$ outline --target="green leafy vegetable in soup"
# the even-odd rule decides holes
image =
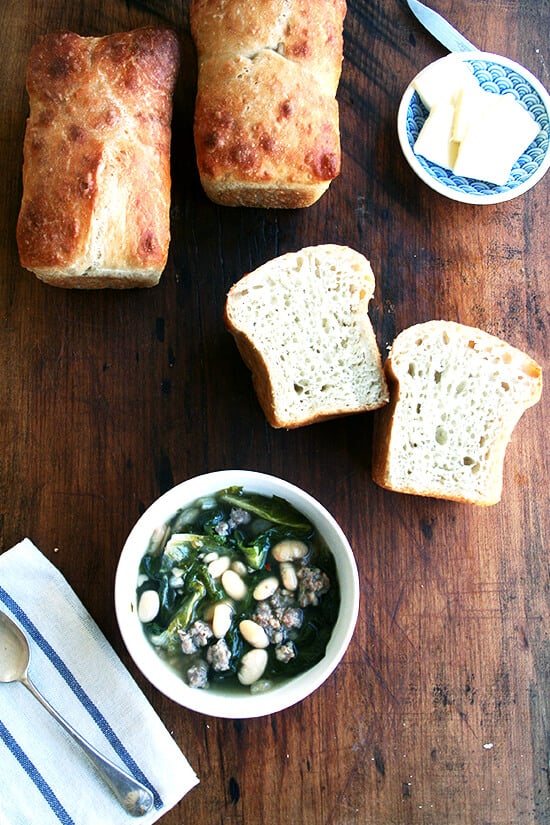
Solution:
[[[333,556],[311,523],[284,499],[245,492],[237,486],[198,500],[176,514],[169,524],[156,531],[142,560],[137,590],[139,616],[149,641],[192,687],[203,688],[221,683],[252,691],[265,690],[282,679],[303,672],[322,659],[338,614],[340,596]]]

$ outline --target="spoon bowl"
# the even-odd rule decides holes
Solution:
[[[25,686],[38,701],[82,748],[97,771],[111,789],[118,800],[129,814],[136,817],[141,816],[149,811],[153,804],[153,795],[150,790],[105,757],[90,744],[54,709],[33,684],[28,675],[30,660],[30,649],[27,638],[16,623],[4,612],[0,611],[0,683],[18,682]]]
[[[0,683],[7,683],[28,679],[27,671],[30,659],[30,649],[26,638],[19,628],[7,615],[0,611]]]

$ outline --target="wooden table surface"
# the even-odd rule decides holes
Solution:
[[[520,420],[507,451],[502,503],[489,509],[395,494],[377,488],[370,476],[372,413],[287,432],[269,429],[259,408],[249,376],[221,320],[226,292],[244,273],[277,254],[326,241],[349,244],[369,257],[378,282],[370,313],[382,350],[403,327],[433,318],[447,318],[484,328],[528,352],[546,369],[549,363],[548,177],[522,197],[497,206],[460,205],[444,199],[416,180],[399,151],[395,117],[403,89],[419,69],[445,53],[398,1],[351,0],[345,24],[345,59],[339,93],[343,155],[343,172],[316,206],[295,212],[221,208],[208,201],[198,183],[192,140],[195,62],[185,6],[171,0],[83,2],[4,0],[0,8],[2,100],[0,111],[0,363],[1,373],[0,526],[2,551],[28,535],[61,570],[124,661],[198,773],[201,783],[161,820],[167,825],[524,825],[550,823],[548,760],[550,701],[548,394]],[[251,721],[216,720],[181,708],[149,686],[129,659],[118,631],[113,606],[114,574],[123,540],[145,507],[169,487],[196,474],[234,466],[273,473],[307,489],[335,515],[354,546],[360,574],[362,601],[355,636],[339,668],[315,694],[288,711]],[[19,266],[14,230],[21,196],[21,148],[28,105],[24,84],[27,55],[38,34],[61,28],[92,36],[152,24],[168,24],[182,37],[182,64],[174,111],[172,241],[168,266],[159,285],[151,290],[82,292],[49,288]],[[550,87],[549,0],[438,0],[434,5],[481,48],[515,58]]]

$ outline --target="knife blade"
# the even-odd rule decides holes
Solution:
[[[442,44],[451,52],[459,52],[480,51],[477,47],[469,41],[443,17],[437,12],[431,9],[418,0],[407,0],[409,8],[422,25]]]

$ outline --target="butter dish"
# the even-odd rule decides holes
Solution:
[[[512,96],[531,118],[538,129],[538,133],[513,164],[510,174],[504,183],[493,183],[454,172],[442,164],[446,153],[438,157],[439,163],[429,160],[415,149],[420,133],[430,114],[417,89],[421,87],[418,81],[425,69],[409,84],[402,98],[398,113],[398,136],[404,156],[415,173],[428,186],[437,192],[453,200],[474,204],[494,204],[510,200],[528,191],[543,177],[550,165],[550,96],[540,82],[526,69],[510,59],[489,53],[474,51],[447,56],[434,63],[430,67],[440,67],[442,72],[451,60],[465,62],[481,90],[500,96]],[[494,148],[496,154],[501,150],[495,137]]]

